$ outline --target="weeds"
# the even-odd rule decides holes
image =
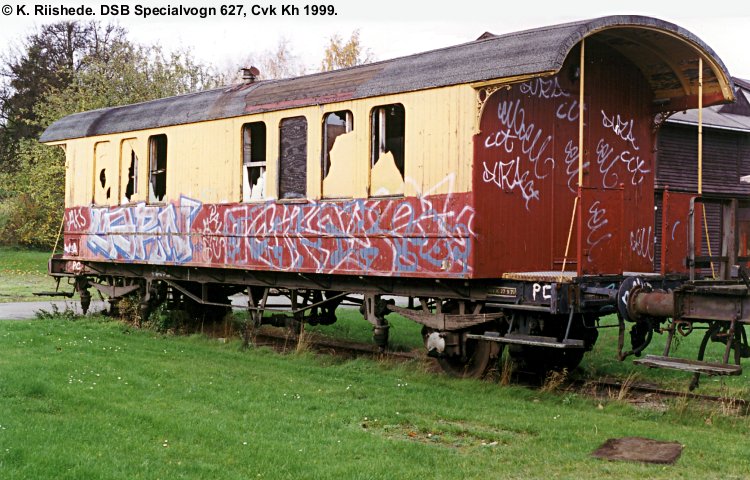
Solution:
[[[297,341],[295,349],[295,353],[299,355],[309,351],[311,346],[310,343],[309,333],[305,329],[303,324],[301,324],[300,331],[297,337]]]
[[[49,320],[53,319],[58,320],[75,320],[81,316],[76,311],[74,307],[67,303],[65,304],[65,308],[61,310],[57,304],[53,303],[50,311],[43,309],[35,310],[35,318],[39,320]]]
[[[568,377],[568,368],[564,368],[559,371],[550,371],[547,375],[545,379],[544,383],[540,389],[541,392],[557,392],[563,384],[567,381]]]
[[[510,385],[514,369],[514,364],[512,359],[510,355],[506,353],[502,358],[500,377],[499,383],[502,385]]]
[[[622,382],[616,398],[618,401],[622,401],[626,400],[628,396],[633,385],[638,378],[638,374],[635,372],[630,372],[625,378]]]

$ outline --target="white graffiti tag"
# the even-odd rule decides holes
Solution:
[[[652,232],[652,227],[642,227],[630,232],[630,246],[632,252],[639,256],[654,261],[654,247],[655,239]]]
[[[608,219],[606,218],[606,209],[602,207],[600,201],[598,200],[593,202],[588,211],[589,213],[587,224],[589,231],[587,238],[587,242],[590,251],[599,244],[611,238],[612,234],[606,231],[606,227],[608,223]]]
[[[634,121],[633,119],[627,120],[622,119],[620,115],[618,114],[609,117],[604,110],[601,110],[602,118],[602,126],[613,131],[617,136],[631,145],[634,150],[639,150],[639,148],[636,144],[633,132]]]
[[[559,84],[558,78],[556,77],[549,79],[539,77],[527,82],[522,83],[519,88],[521,93],[534,97],[545,99],[552,99],[562,97],[568,97],[569,93],[564,90]]]
[[[484,171],[482,180],[486,183],[493,183],[503,190],[512,191],[518,187],[525,202],[526,209],[529,210],[529,202],[532,200],[539,200],[539,191],[535,187],[534,180],[529,178],[530,174],[529,170],[521,171],[520,164],[520,158],[506,162],[497,161],[489,167],[486,162],[483,162]]]

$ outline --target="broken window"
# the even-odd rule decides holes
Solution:
[[[404,151],[405,129],[405,111],[402,104],[392,104],[373,108],[371,115],[371,178],[370,193],[375,196],[388,195],[401,195],[404,191],[405,160]]]
[[[245,202],[252,200],[259,200],[265,197],[266,148],[266,127],[264,122],[254,122],[243,125],[242,129],[243,147],[243,171],[242,200]]]
[[[134,150],[130,150],[130,160],[128,170],[128,182],[125,191],[125,197],[128,202],[131,201],[132,196],[137,193],[137,177],[138,159],[136,155]]]
[[[304,116],[282,119],[280,125],[279,199],[301,199],[306,198],[307,167],[307,122]]]
[[[121,175],[120,186],[122,194],[120,201],[121,205],[137,201],[139,196],[138,174],[141,167],[138,156],[136,153],[137,143],[137,139],[133,138],[121,140],[120,161]]]
[[[166,192],[167,164],[167,136],[163,134],[149,137],[149,202],[163,202]]]
[[[112,173],[117,171],[113,166],[113,160],[117,161],[110,152],[110,142],[97,142],[94,147],[95,155],[95,162],[94,169],[95,177],[93,202],[97,205],[110,205],[110,200],[112,197],[112,188],[114,184],[112,180],[117,176]]]
[[[322,160],[323,196],[329,198],[352,197],[356,186],[354,181],[355,175],[354,149],[355,147],[353,134],[347,135],[353,131],[353,117],[351,111],[346,110],[326,114],[323,119],[323,139]]]

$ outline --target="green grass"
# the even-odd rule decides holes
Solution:
[[[174,337],[133,330],[118,323],[90,319],[73,321],[0,322],[0,475],[2,479],[55,478],[70,479],[204,478],[388,478],[743,478],[750,469],[746,440],[750,430],[747,420],[681,408],[663,412],[641,410],[613,401],[602,404],[572,395],[545,394],[519,387],[503,387],[488,382],[462,381],[423,372],[420,362],[396,365],[364,359],[344,361],[329,356],[283,355],[264,349],[240,350],[237,341],[223,344],[200,337]],[[676,466],[658,466],[595,460],[589,454],[609,437],[638,436],[681,442],[686,448]]]
[[[633,378],[637,381],[656,383],[665,388],[685,391],[693,375],[683,372],[664,369],[653,369],[633,364],[633,360],[638,357],[632,356],[621,362],[616,358],[618,335],[618,328],[600,329],[598,340],[592,351],[586,354],[577,374],[584,378],[596,378],[609,376],[620,379]],[[700,386],[697,392],[705,394],[724,395],[750,400],[750,385],[746,372],[742,376],[718,377],[701,376]],[[677,343],[670,355],[696,360],[704,330],[696,330],[686,337],[678,337]],[[667,335],[666,334],[655,334],[650,345],[641,355],[662,355]],[[709,343],[705,360],[720,361],[724,351],[725,345],[717,343]],[[618,322],[614,315],[603,319],[602,324],[614,325]],[[630,349],[630,337],[626,334],[625,351]],[[748,360],[743,358],[743,364],[747,370]]]
[[[335,338],[356,342],[372,343],[372,325],[364,319],[357,308],[338,308],[337,313],[337,322],[327,326],[305,326],[306,330],[318,333]],[[407,351],[415,349],[422,349],[424,346],[421,335],[422,326],[397,314],[389,314],[387,318],[390,326],[389,331],[389,345],[390,349]]]
[[[49,252],[26,250],[20,250],[8,247],[0,247],[0,303],[24,301],[38,301],[41,297],[35,297],[32,292],[47,291],[53,291],[55,287],[55,281],[47,275],[47,261],[50,256]]]

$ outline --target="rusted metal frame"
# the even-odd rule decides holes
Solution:
[[[439,331],[449,331],[462,330],[474,326],[500,319],[505,317],[504,312],[489,313],[483,314],[479,313],[465,314],[452,314],[427,312],[427,313],[393,305],[388,305],[388,309],[393,312],[398,313],[411,320]]]
[[[578,349],[585,348],[583,340],[573,339],[560,342],[554,337],[549,337],[510,333],[503,336],[499,336],[475,334],[470,334],[466,335],[467,339],[481,340],[499,343],[523,345],[541,347],[560,349]]]
[[[738,318],[734,318],[730,323],[729,329],[727,333],[726,346],[723,358],[723,363],[728,363],[729,359],[730,352],[735,341],[735,330],[737,319]]]
[[[224,280],[218,283],[240,287],[250,285],[307,289],[320,289],[320,282],[330,282],[330,290],[363,293],[367,292],[400,296],[433,297],[443,295],[447,297],[481,302],[485,297],[484,291],[491,281],[482,279],[473,280],[463,279],[442,279],[437,289],[433,278],[409,277],[387,277],[326,274],[305,274],[305,278],[299,277],[296,272],[250,271],[226,268],[217,276]],[[169,265],[156,265],[95,261],[82,261],[87,268],[92,264],[98,273],[90,275],[159,280],[163,279],[199,283],[215,283],[217,267],[204,267]],[[73,278],[82,274],[65,272],[53,276]],[[58,262],[63,264],[68,261],[63,260]],[[313,284],[312,278],[318,282]]]
[[[350,293],[348,292],[343,292],[326,299],[298,309],[292,311],[293,314],[300,313],[308,310],[326,305],[329,303],[331,303],[340,298],[345,297]]]
[[[574,316],[574,312],[575,310],[571,308],[570,311],[568,321],[566,328],[565,334],[563,339],[563,343],[564,343],[568,340],[573,320]]]
[[[454,287],[449,283],[447,284],[442,282],[441,279],[435,279],[435,283],[457,294],[460,298],[464,298],[468,297],[468,294],[464,291],[462,291],[458,288]]]
[[[141,287],[138,284],[126,286],[104,285],[92,282],[89,282],[90,287],[91,286],[101,293],[106,294],[110,298],[115,298],[123,296],[136,290]]]
[[[311,278],[302,273],[298,273],[298,276],[303,279],[315,284],[326,290],[330,289],[330,281],[326,282],[319,280]]]
[[[384,315],[387,314],[388,306],[384,310],[380,295],[374,294],[365,294],[363,299],[364,313],[365,319],[373,325],[373,339],[381,352],[385,351],[388,344],[389,332],[390,325]]]
[[[394,293],[392,288],[388,289],[381,286],[379,286],[373,283],[368,277],[362,276],[358,276],[357,278],[362,281],[386,294],[390,294]]]
[[[500,308],[510,310],[529,311],[551,313],[551,307],[547,306],[528,305],[520,304],[507,304],[495,302],[488,302],[484,305],[496,308]]]
[[[278,282],[276,281],[276,277],[272,277],[268,280],[260,278],[257,276],[252,273],[254,272],[249,271],[245,270],[247,271],[242,271],[244,272],[244,276],[249,276],[250,277],[255,281],[260,283],[261,284],[266,285],[270,287],[274,287],[278,285]]]
[[[669,354],[674,336],[675,331],[676,327],[675,321],[672,321],[667,328],[668,334],[667,341],[666,339],[663,355],[665,357],[669,356]]]
[[[232,303],[226,304],[227,303],[210,302],[202,298],[197,296],[177,283],[176,281],[171,280],[162,278],[157,281],[161,281],[174,288],[191,299],[201,304],[205,305],[227,307],[231,307]]]

